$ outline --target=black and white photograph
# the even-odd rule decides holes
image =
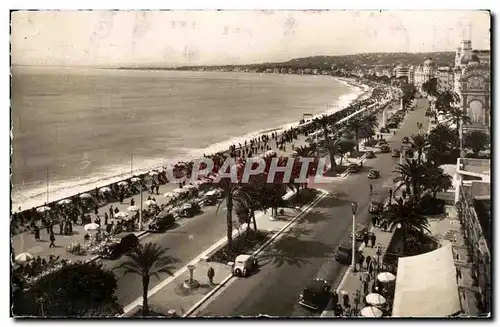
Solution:
[[[10,318],[192,318],[315,318],[320,319],[463,318],[492,318],[492,209],[491,202],[492,114],[492,11],[478,10],[244,9],[187,10],[19,9],[10,11],[9,160],[10,178],[10,298]]]

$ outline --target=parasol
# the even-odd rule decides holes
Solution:
[[[91,195],[87,193],[84,193],[79,196],[81,199],[88,199],[93,197]]]
[[[140,178],[136,177],[134,177],[129,180],[133,183],[140,181]]]
[[[152,200],[148,200],[144,202],[144,205],[148,206],[148,207],[152,205],[155,205],[156,203],[156,202]]]
[[[395,280],[396,279],[395,275],[389,272],[383,272],[379,274],[378,273],[377,279],[381,282],[385,283],[386,282],[391,282]]]
[[[101,227],[98,224],[94,223],[90,223],[85,225],[84,226],[84,230],[87,231],[95,231],[99,229]]]
[[[124,212],[119,212],[115,214],[114,217],[117,218],[124,218],[128,216],[128,214]]]
[[[64,199],[60,201],[59,200],[58,204],[63,205],[68,204],[72,202],[70,199]]]
[[[51,209],[50,207],[46,206],[42,206],[36,209],[36,211],[40,213],[47,212],[45,211],[50,211]]]
[[[122,181],[116,184],[119,186],[125,186],[129,184],[125,181]]]
[[[371,293],[366,296],[366,301],[368,304],[375,305],[381,305],[385,303],[386,301],[385,297],[377,293]]]
[[[129,206],[127,209],[127,211],[134,212],[136,212],[140,210],[140,208],[134,205],[135,206]]]
[[[30,253],[25,252],[20,254],[15,257],[15,262],[20,263],[24,263],[29,261],[33,259],[35,257]]]
[[[382,317],[382,311],[379,309],[375,307],[371,306],[367,306],[360,311],[361,316],[364,317]]]
[[[182,188],[177,188],[173,190],[174,193],[181,194],[185,193],[189,190]]]
[[[102,187],[101,189],[100,187],[100,192],[104,193],[111,192],[111,189],[108,187]]]

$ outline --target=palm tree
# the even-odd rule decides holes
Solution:
[[[439,165],[446,163],[453,163],[449,161],[457,160],[452,158],[455,150],[456,152],[456,147],[458,140],[455,133],[451,130],[449,126],[442,124],[438,124],[429,134],[427,137],[426,152],[426,156],[427,160],[430,160]]]
[[[320,151],[324,152],[329,154],[331,164],[330,169],[331,173],[336,171],[336,164],[335,160],[336,150],[336,140],[329,135],[332,127],[332,117],[324,115],[317,119],[317,125],[322,129],[324,138],[318,145]]]
[[[356,144],[356,152],[360,153],[359,152],[359,137],[362,131],[365,127],[364,117],[360,117],[359,115],[352,117],[348,120],[347,124],[347,128],[353,133],[354,133]]]
[[[372,139],[372,138],[375,133],[375,129],[379,127],[378,119],[377,119],[376,115],[372,114],[368,114],[370,115],[367,115],[362,118],[363,124],[362,128],[361,129],[361,136],[366,139]]]
[[[456,129],[456,135],[458,139],[460,136],[460,129],[462,125],[466,125],[471,123],[471,119],[470,118],[462,109],[463,108],[455,107],[450,107],[446,112],[451,118],[452,121],[454,125],[455,123]]]
[[[173,271],[175,268],[172,264],[176,262],[176,260],[170,256],[168,256],[166,250],[153,243],[150,242],[145,244],[140,244],[129,253],[126,255],[127,260],[113,269],[124,269],[123,275],[131,273],[141,276],[143,289],[143,301],[142,312],[143,316],[147,316],[149,311],[148,302],[148,289],[151,276],[158,278],[160,273],[165,273],[173,277]]]
[[[412,135],[411,140],[411,146],[414,151],[417,151],[418,156],[417,161],[420,165],[423,152],[425,149],[427,142],[425,135],[421,134],[416,134],[418,135]]]
[[[406,253],[408,234],[412,231],[416,231],[420,233],[424,233],[424,231],[429,231],[429,224],[427,218],[417,213],[417,209],[413,202],[398,202],[390,205],[383,215],[382,224],[388,226],[390,231],[391,230],[396,227],[401,228],[403,235],[403,254]]]
[[[431,191],[434,199],[437,197],[437,193],[441,191],[446,191],[452,187],[452,177],[445,173],[443,169],[436,165],[428,162],[425,166],[425,178],[424,183],[427,188]]]
[[[421,186],[423,185],[425,178],[425,170],[424,166],[420,164],[415,160],[411,160],[407,158],[403,164],[398,164],[396,170],[392,171],[399,174],[394,180],[395,183],[400,183],[396,190],[400,188],[404,185],[407,187],[411,185],[413,197],[417,202],[420,198]]]

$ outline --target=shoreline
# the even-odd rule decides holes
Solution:
[[[58,196],[50,197],[50,183],[49,186],[49,201],[47,205],[53,205],[62,200],[72,198],[83,193],[90,193],[98,188],[106,187],[121,181],[127,180],[134,176],[142,176],[153,170],[162,169],[165,165],[165,161],[167,164],[174,164],[180,162],[179,160],[173,160],[176,162],[171,163],[165,160],[163,164],[150,166],[134,170],[132,173],[128,172],[111,176],[101,177],[97,180],[90,179],[83,184],[70,185],[60,188],[54,192],[60,192],[68,189],[79,188],[84,189],[80,192],[74,193],[70,195]],[[276,133],[280,136],[286,131],[300,126],[299,120],[294,122],[285,124],[275,127],[248,133],[240,137],[231,138],[231,139],[216,143],[206,148],[200,150],[200,152],[211,153],[224,152],[228,152],[228,147],[222,144],[231,143],[236,144],[235,139],[248,140],[253,139],[265,134]],[[344,95],[358,93],[353,99],[349,99],[349,103],[341,104],[333,110],[330,108],[318,114],[314,115],[312,119],[319,117],[323,115],[328,115],[345,110],[355,103],[370,97],[374,88],[368,85],[359,82],[353,79],[337,77],[332,77],[341,83],[357,89],[355,91]],[[46,192],[41,192],[27,198],[14,201],[12,197],[14,187],[11,184],[11,214],[28,211],[38,207],[43,206],[46,202]],[[188,157],[184,161],[194,160],[202,157],[201,154]],[[219,144],[218,152],[216,148]],[[21,211],[17,210],[21,206]],[[22,190],[15,192],[24,192]]]

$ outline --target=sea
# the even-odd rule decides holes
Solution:
[[[304,114],[318,115],[333,112],[345,107],[362,93],[362,89],[330,76],[292,75],[245,73],[102,69],[16,66],[11,70],[11,155],[11,198],[13,211],[24,210],[41,205],[48,200],[53,201],[102,186],[157,167],[225,150],[232,144],[238,144],[257,136],[295,126]]]

